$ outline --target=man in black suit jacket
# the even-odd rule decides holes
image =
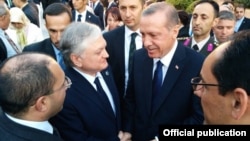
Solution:
[[[60,42],[60,47],[65,58],[65,62],[68,67],[65,71],[66,75],[72,80],[72,86],[68,91],[62,111],[50,121],[57,127],[63,138],[67,141],[94,140],[103,141],[119,141],[125,139],[121,130],[121,116],[119,95],[114,82],[112,74],[107,62],[108,54],[105,49],[106,43],[102,36],[101,30],[95,25],[88,23],[74,22],[65,29]],[[100,84],[95,81],[100,81]]]
[[[238,4],[240,5],[236,5],[235,10],[236,23],[235,28],[235,32],[238,32],[243,30],[250,29],[250,19],[244,16],[245,14],[245,6],[242,4]]]
[[[40,42],[29,45],[25,47],[24,46],[23,52],[29,51],[38,52],[44,53],[49,55],[53,57],[55,60],[59,60],[59,56],[57,54],[60,52],[59,47],[59,43],[62,33],[67,26],[71,23],[72,19],[71,11],[69,10],[67,6],[61,3],[54,3],[50,5],[49,5],[44,12],[46,27],[48,31],[50,38],[48,38]]]
[[[87,10],[86,5],[87,7],[87,2],[89,1],[85,0],[77,0],[79,1],[72,0],[73,2],[74,11],[73,9],[72,12],[73,21],[77,22],[79,18],[78,18],[80,14],[81,16],[81,22],[87,22],[95,24],[101,28],[99,29],[103,29],[104,28],[101,23],[100,18],[95,15]]]
[[[171,5],[164,2],[158,2],[150,5],[143,11],[140,24],[140,30],[143,36],[143,42],[144,48],[136,51],[134,55],[134,63],[132,69],[132,74],[130,78],[128,88],[125,97],[124,109],[123,113],[125,122],[123,123],[124,131],[132,133],[132,140],[139,141],[152,141],[154,138],[161,133],[158,131],[159,125],[171,125],[175,124],[182,125],[198,125],[203,123],[203,114],[200,103],[200,99],[194,94],[190,82],[193,77],[198,76],[204,59],[202,55],[178,43],[176,38],[178,34],[179,27],[178,22],[178,14],[175,8]],[[158,80],[158,86],[153,85],[157,84],[155,81],[156,77]],[[158,64],[161,64],[159,68]],[[156,72],[156,70],[161,70]]]
[[[102,29],[104,29],[104,8],[100,1],[98,0],[92,0],[92,3],[94,3],[93,7],[94,13],[97,17],[98,16],[102,26]]]
[[[109,56],[108,61],[111,66],[112,70],[114,74],[114,78],[122,101],[125,94],[127,83],[129,76],[128,68],[129,60],[129,54],[131,37],[131,33],[137,33],[135,40],[136,45],[136,49],[138,49],[142,48],[142,42],[141,35],[139,31],[140,18],[142,10],[143,10],[144,0],[119,0],[120,14],[124,24],[124,26],[119,27],[109,32],[104,33],[104,37],[107,43],[107,50],[109,54]],[[128,17],[127,15],[127,11],[131,13]],[[131,8],[135,7],[135,9]]]
[[[66,93],[66,89],[70,87],[71,83],[69,79],[65,75],[63,71],[55,60],[48,55],[37,53],[23,53],[9,58],[0,66],[0,108],[0,141],[25,141],[29,140],[44,141],[62,141],[56,129],[47,121],[49,119],[62,109],[63,104]]]

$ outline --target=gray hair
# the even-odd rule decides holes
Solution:
[[[218,19],[221,20],[229,20],[236,21],[236,17],[235,16],[231,11],[224,10],[219,12],[219,15]]]
[[[0,2],[0,16],[6,15],[8,12],[8,8],[6,4],[4,2]]]
[[[155,2],[157,3],[153,3],[150,5],[143,11],[142,16],[147,16],[152,15],[158,12],[163,12],[165,13],[166,25],[168,29],[170,29],[174,26],[178,24],[179,24],[179,18],[178,13],[174,6],[168,3],[164,2]]]
[[[83,53],[86,48],[91,46],[90,42],[102,35],[101,29],[97,26],[93,24],[87,22],[81,23],[83,22],[74,22],[69,25],[68,26],[63,33],[62,37],[61,38],[59,47],[61,50],[63,55],[64,61],[67,66],[74,66],[74,63],[71,61],[70,56],[72,53],[75,54],[79,55]]]

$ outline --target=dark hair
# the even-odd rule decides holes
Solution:
[[[14,115],[18,117],[27,111],[30,106],[34,105],[37,99],[43,95],[47,95],[52,93],[54,84],[55,82],[55,78],[48,68],[49,63],[51,61],[49,57],[45,59],[43,58],[35,59],[38,53],[22,53],[11,57],[7,59],[1,64],[0,69],[0,104],[3,111],[9,114]]]
[[[194,6],[195,7],[200,4],[207,3],[211,5],[213,7],[214,11],[214,18],[217,18],[219,13],[219,5],[213,0],[201,0],[197,2]]]
[[[49,5],[45,10],[43,14],[43,17],[46,21],[46,15],[55,16],[65,13],[67,13],[69,15],[71,22],[72,20],[72,14],[69,7],[62,3],[53,3]]]
[[[112,17],[117,20],[120,21],[122,21],[120,13],[118,8],[116,7],[110,7],[112,8],[108,9],[105,15],[105,20],[106,22],[104,23],[107,23],[108,14],[111,13]]]
[[[182,24],[185,25],[189,25],[190,21],[190,19],[188,13],[183,10],[179,10],[178,13],[178,15]]]
[[[225,50],[220,59],[218,59],[212,68],[212,72],[220,85],[219,90],[220,94],[224,95],[228,92],[232,91],[236,88],[241,88],[245,89],[248,95],[250,95],[250,60],[250,47],[249,49],[250,43],[250,30],[245,30],[236,33],[228,47]]]

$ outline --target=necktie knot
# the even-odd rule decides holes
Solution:
[[[192,48],[196,51],[200,50],[199,49],[196,43]]]
[[[83,15],[79,14],[77,20],[79,23],[81,20],[82,16]]]
[[[134,41],[137,35],[137,33],[135,32],[131,34],[131,42],[133,39]]]

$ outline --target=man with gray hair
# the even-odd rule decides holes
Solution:
[[[220,11],[219,13],[218,22],[213,28],[214,37],[215,41],[215,44],[218,45],[229,40],[232,35],[234,34],[234,30],[236,21],[235,15],[230,11],[223,10],[225,11]]]
[[[55,117],[51,121],[58,129],[64,140],[72,141],[87,140],[119,141],[124,139],[123,132],[121,130],[121,117],[119,95],[115,85],[110,67],[108,66],[107,59],[109,56],[106,50],[106,42],[102,35],[101,29],[97,26],[93,24],[85,22],[74,22],[65,29],[60,41],[60,48],[63,54],[65,63],[68,67],[66,68],[65,72],[73,82],[71,89],[67,93],[63,110]]]
[[[21,52],[21,49],[13,42],[5,31],[8,27],[10,23],[10,15],[9,10],[7,6],[4,1],[0,1],[0,63],[5,60],[5,59],[14,55]]]

